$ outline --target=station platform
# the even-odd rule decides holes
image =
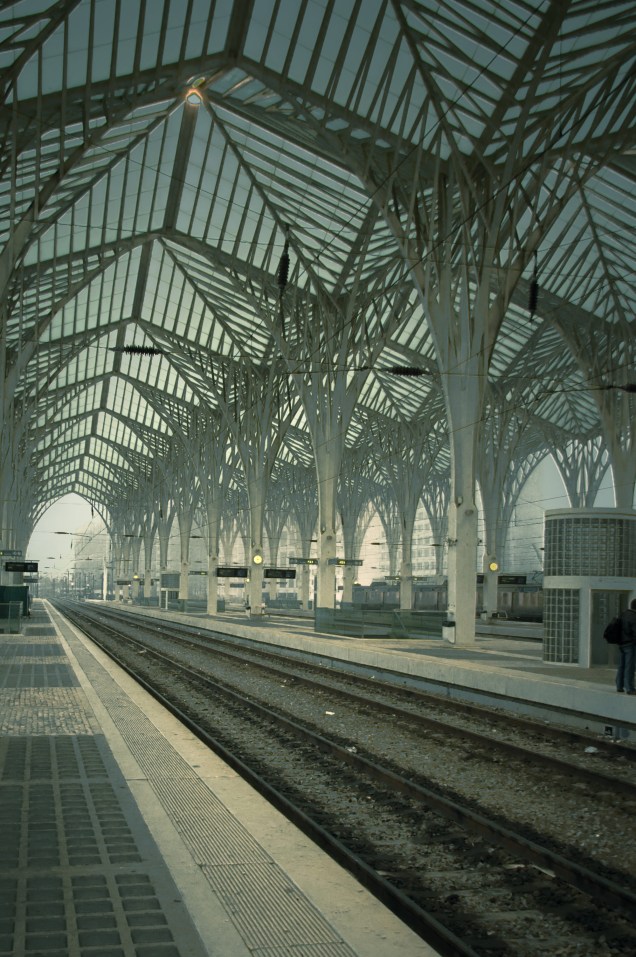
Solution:
[[[195,627],[221,631],[236,636],[344,662],[349,666],[374,667],[380,672],[394,672],[406,683],[411,678],[418,686],[444,696],[502,708],[542,720],[555,720],[574,729],[588,731],[636,745],[636,697],[617,693],[615,687],[616,664],[585,668],[572,664],[555,664],[543,661],[542,640],[528,640],[538,629],[504,621],[495,625],[483,626],[479,622],[475,644],[467,646],[452,644],[440,638],[357,638],[315,633],[312,618],[271,614],[248,619],[241,611],[221,613],[212,617],[134,605],[113,603],[126,611],[187,622]]]
[[[434,957],[435,952],[274,809],[49,605],[36,600],[20,634],[4,635],[0,640],[0,957],[301,957]]]

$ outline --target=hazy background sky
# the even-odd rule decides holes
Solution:
[[[72,566],[76,541],[71,549],[73,534],[57,534],[61,532],[75,533],[85,528],[91,521],[91,507],[80,495],[72,494],[63,497],[50,507],[36,527],[27,550],[26,559],[39,562],[39,571],[54,576],[64,575]]]

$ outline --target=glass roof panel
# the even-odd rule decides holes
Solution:
[[[555,424],[577,436],[601,428],[598,401],[587,384],[615,368],[630,368],[636,308],[634,273],[636,146],[633,71],[634,8],[631,2],[547,4],[514,0],[502,5],[473,0],[389,1],[261,0],[250,7],[233,0],[21,1],[0,11],[0,59],[7,107],[0,118],[0,270],[5,307],[4,339],[11,396],[27,416],[42,493],[51,494],[54,477],[107,494],[107,481],[127,481],[170,450],[172,438],[192,430],[198,407],[217,408],[213,385],[231,380],[229,358],[255,370],[286,357],[287,367],[320,365],[325,387],[334,380],[324,363],[344,362],[350,387],[363,372],[365,382],[346,438],[349,445],[363,437],[368,414],[422,423],[432,416],[445,426],[438,362],[446,344],[438,313],[452,329],[477,300],[480,269],[490,273],[480,305],[490,316],[480,348],[491,393],[528,410],[534,443]],[[306,425],[301,413],[283,454],[307,461]],[[284,295],[277,274],[286,240],[290,262]],[[535,274],[538,285],[536,315],[530,315],[529,294]],[[412,367],[420,375],[396,375],[398,366]],[[492,239],[492,264],[481,261]],[[300,310],[319,317],[315,330]],[[500,234],[491,224],[501,207]]]

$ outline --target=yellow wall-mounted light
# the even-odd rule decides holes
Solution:
[[[498,562],[494,560],[490,562],[488,567],[491,572],[495,572],[499,570],[499,567]]]
[[[253,557],[253,563],[257,565],[261,565],[263,561],[263,557],[261,553],[256,553]]]

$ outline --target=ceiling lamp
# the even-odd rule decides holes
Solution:
[[[288,280],[290,262],[289,253],[289,241],[286,234],[284,249],[280,261],[277,273],[277,280],[281,298],[287,284]]]
[[[131,345],[126,345],[119,347],[111,347],[110,351],[118,352],[129,355],[151,356],[155,356],[164,354],[163,350],[154,347]]]
[[[200,106],[203,101],[203,96],[200,89],[206,84],[206,76],[200,76],[192,81],[191,85],[186,91],[185,96],[185,100],[188,105],[197,107]]]
[[[399,376],[418,377],[426,374],[425,370],[411,366],[403,366],[397,365],[378,370]]]
[[[528,308],[531,320],[534,316],[538,303],[539,288],[538,277],[538,266],[537,255],[535,251],[533,276],[530,284],[529,293],[529,301]]]

